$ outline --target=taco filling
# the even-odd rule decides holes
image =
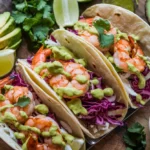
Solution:
[[[4,123],[8,125],[13,131],[10,135],[13,140],[14,138],[17,143],[21,146],[23,150],[40,149],[66,150],[78,149],[79,150],[83,144],[85,140],[74,137],[70,134],[67,133],[57,121],[55,114],[50,111],[48,107],[44,104],[42,102],[38,97],[31,86],[29,84],[25,83],[20,74],[14,71],[11,75],[1,80],[0,81],[0,87],[1,91],[0,98],[0,109],[1,127],[7,125],[4,125]],[[7,129],[5,129],[6,132],[10,132],[8,127]]]
[[[112,26],[111,22],[98,16],[97,16],[93,18],[85,18],[83,17],[74,25],[73,30],[68,30],[72,32],[73,32],[96,47],[98,50],[102,52],[114,67],[114,68],[118,73],[122,80],[124,84],[124,86],[132,102],[136,107],[140,107],[142,106],[149,100],[150,96],[149,88],[150,84],[150,68],[149,70],[150,64],[150,58],[145,56],[143,51],[138,42],[140,39],[135,35],[121,32],[118,28]]]
[[[113,89],[107,86],[104,82],[102,77],[93,72],[88,69],[88,66],[85,60],[81,58],[77,58],[67,47],[61,46],[52,39],[45,42],[46,46],[45,48],[42,46],[32,59],[31,67],[36,73],[40,75],[54,91],[68,107],[79,120],[88,128],[88,127],[92,128],[92,132],[96,133],[101,130],[106,131],[110,126],[115,126],[117,125],[122,126],[123,122],[121,118],[122,116],[122,111],[127,107],[122,103],[117,101],[116,96]]]

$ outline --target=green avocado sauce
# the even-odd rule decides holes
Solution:
[[[14,88],[13,87],[12,85],[5,85],[4,88],[7,92],[8,91]]]
[[[65,146],[66,145],[64,141],[63,142],[63,138],[61,134],[57,135],[56,135],[52,137],[52,143],[55,144],[62,146]]]
[[[26,112],[22,111],[20,111],[20,115],[26,119],[28,119],[28,114],[27,116]]]
[[[22,150],[28,150],[27,144],[30,138],[30,135],[28,138],[22,146]]]
[[[118,41],[123,38],[123,39],[128,40],[130,40],[128,38],[128,34],[126,33],[121,32],[118,28],[117,30],[116,39]]]
[[[58,135],[60,133],[57,132],[58,128],[56,125],[52,125],[49,130],[50,131],[44,131],[40,134],[44,137],[50,137]]]
[[[72,110],[75,115],[82,114],[83,115],[87,115],[88,113],[86,109],[82,106],[82,103],[80,99],[78,98],[74,99],[72,99],[72,100],[67,102],[67,106],[68,106],[70,110]]]
[[[13,116],[13,114],[9,112],[5,112],[4,116],[2,118],[2,122],[14,124],[12,123],[17,122],[17,118],[16,118],[14,114]]]
[[[0,112],[4,111],[8,108],[11,108],[15,106],[11,104],[7,104],[7,105],[0,107]]]
[[[21,140],[24,141],[25,137],[26,136],[22,133],[16,132],[14,134],[16,138]]]
[[[74,29],[82,32],[83,31],[88,31],[89,33],[98,35],[98,33],[95,27],[93,26],[88,25],[90,24],[83,22],[79,21],[75,23],[74,28]]]
[[[59,74],[63,74],[68,77],[70,77],[70,74],[68,72],[64,71],[63,66],[59,61],[53,61],[55,62],[41,63],[39,66],[35,67],[34,71],[38,74],[44,69],[48,69],[49,72],[53,75]]]
[[[95,78],[92,80],[90,80],[91,83],[95,85],[98,85],[99,84],[99,80]]]
[[[150,70],[150,63],[149,58],[145,56],[139,55],[139,57],[143,59]]]
[[[0,101],[5,101],[6,98],[5,97],[3,94],[0,94]]]
[[[85,60],[84,59],[80,59],[74,58],[75,62],[80,64],[85,67],[87,64]]]
[[[141,105],[145,105],[146,102],[143,100],[142,101],[142,96],[139,94],[137,94],[136,99],[136,101],[140,103]]]
[[[44,104],[40,104],[35,106],[35,110],[41,114],[45,115],[48,114],[49,110],[47,106]]]
[[[74,58],[74,56],[72,52],[70,50],[63,46],[58,47],[54,46],[51,47],[51,48],[53,55],[54,58],[58,60],[69,60]]]
[[[143,89],[145,87],[146,83],[146,81],[144,77],[138,70],[136,67],[133,67],[135,66],[129,63],[128,64],[129,71],[130,71],[136,75],[137,75],[137,76],[139,80],[139,84],[138,85],[139,89]]]
[[[102,89],[93,89],[95,90],[91,90],[91,93],[93,97],[99,99],[100,100],[104,97],[104,93]]]
[[[75,138],[71,135],[66,133],[62,135],[64,136],[63,137],[68,144],[71,144],[74,140]]]
[[[81,90],[79,90],[75,88],[70,87],[72,88],[68,87],[61,87],[56,89],[56,93],[60,96],[66,95],[70,97],[73,96],[79,96],[84,92]]]
[[[100,100],[104,98],[104,96],[109,96],[109,97],[113,95],[114,93],[113,89],[111,88],[106,88],[103,90],[98,88],[98,89],[91,90],[91,93],[93,97],[99,100]]]
[[[80,84],[84,84],[87,83],[88,80],[86,76],[84,75],[78,75],[77,74],[76,79]]]

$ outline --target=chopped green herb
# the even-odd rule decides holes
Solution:
[[[124,141],[125,142],[127,146],[126,150],[144,150],[146,146],[146,135],[144,131],[144,127],[140,124],[137,122],[138,123],[134,123],[130,128],[128,128],[123,137]]]
[[[17,103],[14,104],[14,106],[26,107],[30,102],[31,101],[29,97],[24,96],[19,98]]]
[[[114,42],[114,35],[110,34],[105,34],[104,31],[109,31],[111,26],[110,25],[109,21],[104,19],[101,19],[101,18],[97,20],[93,23],[95,28],[96,28],[99,34],[99,39],[98,37],[101,47],[104,48],[111,46]]]
[[[49,34],[53,29],[55,23],[54,16],[52,12],[52,1],[42,0],[29,0],[31,1],[23,0],[12,0],[13,8],[12,15],[17,25],[22,28],[24,34],[28,40],[30,48],[33,49],[37,49],[40,45],[47,37]]]

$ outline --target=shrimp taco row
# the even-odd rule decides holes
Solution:
[[[71,31],[82,38],[86,43],[90,45],[92,50],[98,52],[101,57],[110,69],[112,73],[117,79],[118,81],[123,83],[124,87],[120,87],[126,92],[126,95],[131,107],[135,108],[143,106],[150,98],[150,57],[149,59],[150,51],[149,53],[150,45],[150,28],[148,24],[135,14],[127,10],[117,6],[106,4],[99,4],[91,7],[86,10],[80,18],[80,19],[73,27]]]
[[[52,99],[30,79],[23,66],[18,63],[16,70],[9,75],[5,78],[0,80],[0,119],[0,138],[6,143],[13,149],[18,150],[32,150],[34,149],[39,150],[43,149],[44,150],[85,150],[84,143],[84,137],[82,131],[79,126],[72,118],[70,114],[65,111],[63,107],[62,107]]]
[[[25,67],[30,76],[36,84],[37,84],[48,94],[52,97],[65,108],[67,112],[69,112],[76,121],[79,122],[82,129],[89,137],[93,138],[97,138],[107,133],[117,126],[123,126],[123,119],[125,116],[128,109],[128,106],[125,95],[123,91],[120,87],[122,83],[119,83],[116,79],[111,73],[109,69],[104,62],[99,56],[96,52],[92,51],[90,46],[81,40],[78,39],[78,37],[68,31],[62,30],[57,30],[52,33],[51,39],[45,41],[45,46],[42,46],[37,53],[33,56],[31,60],[19,60]]]

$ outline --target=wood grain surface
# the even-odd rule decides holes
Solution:
[[[111,133],[107,136],[101,141],[92,148],[91,150],[124,150],[126,149],[122,139],[123,134],[125,130],[125,129],[123,126],[122,128],[118,128]],[[131,126],[130,125],[136,122],[140,122],[145,128],[147,144],[146,150],[150,150],[150,132],[148,126],[148,122],[150,114],[150,101],[146,106],[140,109],[132,116],[126,121],[127,125]],[[136,8],[136,12],[140,17],[146,21],[145,14],[145,9],[144,4],[145,6],[145,0],[139,0],[139,6]],[[17,56],[20,58],[25,58],[31,54],[27,49],[26,44],[22,44],[21,48],[17,51]],[[94,4],[99,3],[102,1],[100,0],[94,0],[91,2],[86,4],[84,3],[80,4],[80,13],[88,7]],[[3,141],[0,141],[0,150],[11,150],[11,148],[6,145],[5,144]]]

